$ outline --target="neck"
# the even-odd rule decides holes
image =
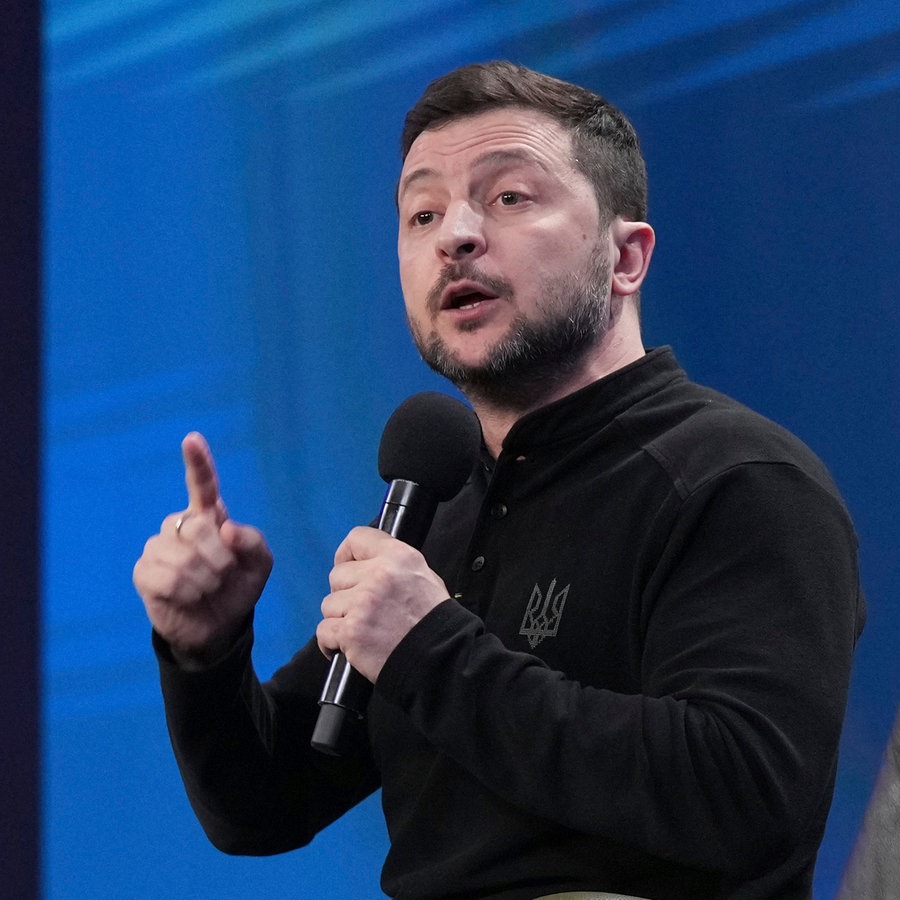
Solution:
[[[546,392],[535,396],[532,402],[514,407],[493,402],[481,396],[468,396],[480,422],[486,446],[493,457],[498,458],[505,437],[516,422],[524,416],[577,391],[641,358],[645,353],[641,339],[637,314],[632,304],[624,304],[628,312],[623,310],[615,325],[604,336],[601,341],[586,354],[581,364],[563,381],[552,385]]]

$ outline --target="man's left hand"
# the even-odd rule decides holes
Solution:
[[[322,602],[323,621],[317,627],[317,638],[321,651],[330,658],[339,649],[356,670],[374,683],[389,655],[415,624],[450,595],[442,579],[430,569],[419,551],[384,532],[370,527],[357,527],[352,530],[337,549],[334,566],[329,577],[331,592]]]

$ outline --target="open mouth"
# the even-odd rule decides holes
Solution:
[[[494,298],[488,296],[479,292],[458,295],[454,297],[449,308],[462,310],[471,309],[483,302]]]
[[[441,305],[441,310],[468,310],[473,309],[485,302],[497,299],[497,295],[485,290],[481,285],[458,283],[445,291]]]

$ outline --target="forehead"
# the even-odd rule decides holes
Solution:
[[[449,175],[482,162],[495,162],[502,160],[529,162],[548,169],[564,170],[573,168],[572,141],[570,132],[552,117],[534,110],[510,107],[464,117],[422,132],[413,143],[403,165],[400,180],[401,192],[410,179],[422,174],[438,176]]]

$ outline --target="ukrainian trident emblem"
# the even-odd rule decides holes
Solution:
[[[545,594],[543,595],[537,583],[534,587],[525,612],[519,634],[527,638],[530,646],[533,650],[545,638],[556,636],[569,590],[570,584],[554,594],[557,582],[555,577],[551,582]]]

